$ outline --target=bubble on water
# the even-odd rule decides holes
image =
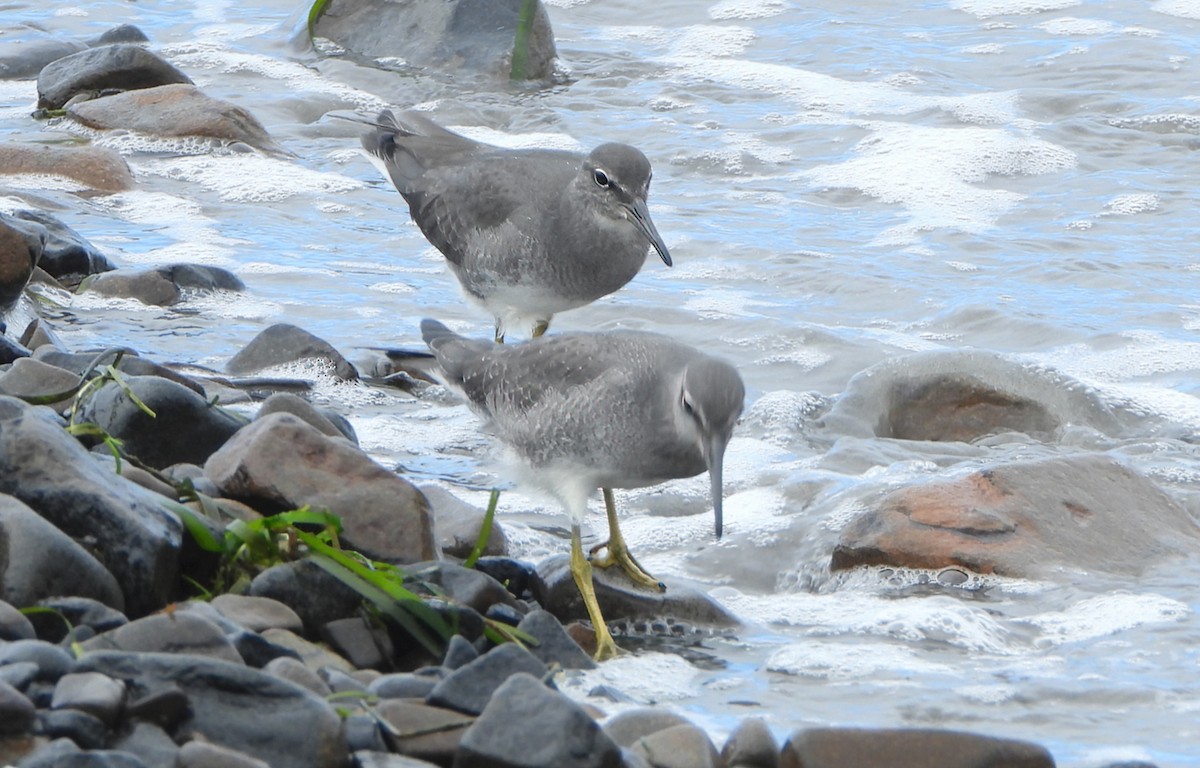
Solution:
[[[1004,45],[999,43],[985,43],[962,48],[961,52],[966,54],[981,55],[991,55],[1003,53],[1006,50]]]
[[[912,675],[947,675],[955,672],[952,666],[928,660],[915,649],[902,646],[868,642],[850,642],[828,643],[807,641],[786,645],[772,653],[765,663],[769,671],[797,676],[839,681],[869,678],[876,684],[886,684],[886,679],[901,680]]]
[[[789,437],[800,431],[804,424],[822,411],[828,404],[828,399],[816,392],[798,392],[787,390],[777,390],[761,395],[746,411],[740,420],[744,425],[765,430],[770,433],[785,433]]]
[[[1187,617],[1191,612],[1185,603],[1155,593],[1139,594],[1121,591],[1100,595],[1082,600],[1061,611],[1050,612],[1023,617],[1016,620],[1035,626],[1042,631],[1038,643],[1054,646],[1093,640],[1126,631],[1143,625],[1172,623]]]
[[[1061,10],[1083,4],[1081,0],[952,0],[950,7],[973,15],[979,18],[987,18],[1004,15],[1030,15],[1050,11]]]
[[[1114,214],[1121,215],[1131,215],[1158,210],[1161,201],[1157,195],[1148,193],[1131,193],[1118,196],[1107,203],[1106,207]]]
[[[757,37],[753,29],[747,27],[702,25],[687,26],[675,37],[670,47],[670,55],[692,57],[727,57],[741,54]]]
[[[1107,34],[1117,30],[1117,25],[1109,21],[1096,19],[1085,19],[1070,17],[1063,17],[1040,23],[1037,27],[1051,34],[1067,36],[1074,35],[1098,35]]]
[[[417,292],[417,288],[406,283],[398,282],[381,282],[369,285],[367,290],[396,295],[402,295],[413,294]]]
[[[709,17],[715,20],[747,19],[758,19],[769,18],[781,14],[787,10],[787,4],[782,0],[721,0],[709,9]]]
[[[958,687],[955,691],[958,695],[971,702],[990,705],[1006,703],[1015,699],[1021,690],[1017,686],[1006,684],[982,684]]]
[[[16,173],[3,175],[4,183],[9,188],[21,190],[48,191],[81,192],[90,189],[87,185],[71,177],[51,174]],[[28,207],[27,203],[22,207]]]
[[[198,184],[216,193],[226,202],[275,202],[304,194],[336,194],[363,187],[362,182],[340,174],[310,170],[291,162],[258,155],[238,155],[229,157],[201,156],[169,158],[144,161],[139,167],[145,173]]]
[[[456,126],[448,126],[451,130],[478,141],[497,146],[513,149],[525,149],[532,148],[574,151],[586,151],[585,147],[577,140],[565,134],[544,132],[518,133],[507,133],[483,126]]]
[[[562,682],[561,688],[575,699],[585,699],[593,690],[607,688],[615,689],[632,701],[642,705],[685,700],[700,693],[701,671],[679,655],[653,652],[647,652],[634,655],[621,655],[592,670],[584,671]]]

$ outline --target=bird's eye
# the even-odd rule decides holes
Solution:
[[[593,176],[595,183],[602,188],[606,188],[609,186],[610,182],[608,175],[601,169],[595,169]]]
[[[681,398],[681,405],[685,413],[689,416],[695,417],[695,412],[692,404],[685,393]]]

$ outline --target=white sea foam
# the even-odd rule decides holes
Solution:
[[[770,671],[797,676],[843,681],[870,678],[875,684],[887,686],[888,681],[901,681],[913,675],[950,675],[955,670],[952,666],[930,660],[913,648],[877,642],[842,642],[834,643],[806,640],[805,642],[786,645],[773,652],[766,662],[766,668]]]
[[[1150,9],[1163,14],[1190,19],[1200,19],[1200,0],[1159,0],[1151,4]]]
[[[297,195],[336,194],[362,187],[362,182],[340,174],[310,170],[292,162],[263,156],[242,154],[234,156],[199,156],[145,160],[138,167],[144,173],[197,184],[216,193],[226,202],[277,202]]]
[[[950,7],[972,14],[979,18],[987,18],[1004,15],[1029,15],[1068,8],[1082,4],[1082,0],[952,0]]]
[[[1115,197],[1106,204],[1107,209],[1116,215],[1130,215],[1154,211],[1160,207],[1160,199],[1157,195],[1150,193],[1130,193]]]
[[[1084,599],[1062,611],[1031,615],[1018,620],[1036,626],[1042,633],[1038,642],[1054,646],[1086,641],[1117,634],[1144,625],[1176,622],[1189,615],[1191,611],[1185,603],[1157,594],[1137,594],[1126,592],[1113,592]]]
[[[577,140],[565,134],[544,132],[518,133],[507,133],[483,126],[449,126],[451,130],[473,139],[497,146],[515,149],[538,148],[577,151],[586,151],[584,146]]]
[[[1054,35],[1072,36],[1077,35],[1101,35],[1113,32],[1119,29],[1117,25],[1109,21],[1097,19],[1085,19],[1070,17],[1062,17],[1037,24],[1038,28]]]
[[[721,0],[709,9],[709,16],[715,20],[750,19],[760,19],[773,17],[783,13],[787,10],[787,4],[782,0]]]
[[[584,699],[591,690],[603,686],[610,686],[641,705],[685,700],[694,696],[700,691],[700,671],[678,655],[649,652],[635,655],[623,655],[608,661],[594,670],[588,670],[562,681],[560,688],[576,699]]]

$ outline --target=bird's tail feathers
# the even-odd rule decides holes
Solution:
[[[466,338],[456,333],[437,320],[427,318],[421,321],[422,338],[435,354],[439,365],[450,383],[461,381],[463,367],[465,363],[491,348],[494,345],[490,342]]]

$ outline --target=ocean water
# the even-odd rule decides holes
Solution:
[[[974,577],[959,589],[937,588],[925,573],[872,570],[834,577],[827,565],[839,532],[881,490],[1013,458],[1080,451],[1073,443],[992,442],[970,448],[820,434],[815,419],[856,374],[878,363],[927,350],[983,350],[1075,379],[1101,399],[1143,416],[1145,428],[1104,444],[1200,516],[1200,464],[1190,436],[1200,427],[1200,256],[1196,251],[1200,150],[1200,1],[950,0],[917,3],[760,0],[546,0],[567,81],[540,89],[377,68],[288,45],[306,9],[294,1],[14,1],[3,6],[0,43],[29,34],[15,26],[26,21],[63,37],[91,37],[118,23],[134,23],[206,92],[249,108],[292,157],[267,157],[129,135],[89,136],[127,156],[138,188],[108,197],[85,195],[59,178],[0,178],[0,210],[28,207],[35,198],[126,267],[188,261],[227,267],[246,280],[245,294],[195,297],[169,310],[83,296],[63,296],[59,331],[72,347],[129,345],[156,359],[218,368],[261,329],[277,321],[299,324],[355,357],[377,347],[419,347],[418,322],[431,315],[464,332],[488,336],[492,321],[467,302],[391,187],[358,149],[358,128],[327,114],[415,106],[466,133],[500,144],[588,148],[609,139],[639,145],[656,168],[649,208],[676,261],[670,270],[655,259],[619,294],[556,318],[554,329],[646,328],[703,346],[737,364],[748,386],[747,411],[726,456],[726,538],[714,543],[705,477],[617,494],[628,540],[649,570],[693,580],[746,622],[740,632],[705,639],[686,654],[651,646],[563,684],[580,699],[607,685],[623,700],[594,699],[609,712],[648,701],[672,706],[720,735],[748,715],[763,715],[778,734],[813,725],[945,727],[1040,741],[1067,767],[1143,758],[1164,767],[1200,764],[1200,557],[1151,563],[1139,578],[1067,570],[1043,581]],[[467,410],[435,392],[423,397],[321,379],[315,396],[348,413],[365,447],[382,462],[481,505],[498,478],[488,442]],[[500,517],[518,554],[534,559],[566,550],[564,519],[555,503],[517,490],[504,493]],[[37,95],[33,81],[0,81],[0,140],[66,141],[85,132],[29,119]]]

